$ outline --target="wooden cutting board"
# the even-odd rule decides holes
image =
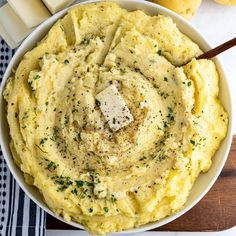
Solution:
[[[217,181],[210,190],[207,194],[198,204],[185,214],[179,218],[172,222],[166,225],[154,230],[155,231],[220,231],[228,229],[236,225],[236,136],[234,136],[229,156],[224,168],[219,177]],[[60,221],[49,215],[47,215],[46,228],[49,229],[77,229]]]

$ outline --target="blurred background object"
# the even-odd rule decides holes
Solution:
[[[215,0],[215,2],[225,5],[230,5],[228,6],[232,5],[236,5],[236,0]]]
[[[33,29],[27,27],[23,21],[21,19],[15,12],[8,3],[6,4],[0,8],[0,37],[2,37],[7,43],[11,48],[15,48],[21,43],[23,39],[29,35],[32,31]]]
[[[0,0],[0,35],[9,46],[13,49],[19,46],[22,41],[34,30],[34,28],[43,22],[51,16],[51,14],[54,14],[63,9],[71,5],[75,0]]]
[[[14,11],[24,23],[28,28],[32,28],[38,25],[50,17],[51,15],[50,13],[41,0],[8,0],[8,2],[11,7]]]
[[[150,1],[158,4],[170,9],[170,10],[174,11],[187,19],[191,19],[195,14],[200,6],[202,2],[202,0],[148,0]],[[236,0],[213,0],[216,2],[221,4],[230,6],[235,5],[236,5]]]
[[[72,4],[75,0],[43,0],[44,4],[45,4],[52,14],[54,14],[68,6]]]
[[[199,7],[202,1],[203,0],[152,0],[152,2],[156,3],[172,10],[186,18],[189,19],[195,14]]]

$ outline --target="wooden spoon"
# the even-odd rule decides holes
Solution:
[[[212,49],[204,53],[196,58],[197,59],[208,59],[212,58],[221,53],[235,46],[236,46],[236,37],[232,39]],[[184,64],[185,66],[188,62]]]

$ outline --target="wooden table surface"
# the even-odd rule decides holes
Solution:
[[[192,209],[176,220],[157,229],[153,229],[156,231],[219,231],[228,229],[236,225],[236,136],[234,136],[229,156],[224,168],[219,177],[217,181],[211,189],[203,199],[194,207]],[[76,228],[61,222],[49,215],[47,215],[47,221],[46,228],[49,229],[76,229]]]

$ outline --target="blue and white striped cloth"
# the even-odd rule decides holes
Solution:
[[[27,197],[23,191],[16,182],[10,172],[3,157],[0,147],[0,236],[45,236],[45,219],[46,213]],[[3,75],[10,60],[14,54],[14,50],[11,50],[4,41],[0,37],[0,82],[1,82]],[[3,1],[0,0],[0,6]]]

